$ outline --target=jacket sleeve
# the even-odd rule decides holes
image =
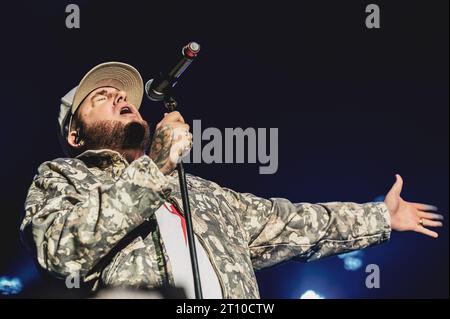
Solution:
[[[236,214],[246,237],[251,253],[252,262],[255,269],[269,267],[293,258],[305,261],[312,261],[324,257],[360,249],[389,240],[391,231],[389,213],[385,204],[381,202],[376,202],[361,204],[349,202],[335,202],[311,204],[307,203],[293,203],[286,199],[280,198],[263,199],[250,194],[239,193],[226,189],[228,198],[235,207]]]
[[[76,272],[83,276],[122,238],[156,211],[164,201],[162,194],[170,191],[167,179],[148,156],[142,156],[127,167],[115,183],[105,184],[95,180],[80,160],[68,159],[43,163],[39,168],[30,188],[25,203],[25,215],[21,228],[22,232],[29,231],[32,235],[39,264],[44,268],[62,277]]]

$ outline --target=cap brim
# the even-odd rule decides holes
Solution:
[[[139,109],[143,96],[143,81],[141,76],[135,68],[127,64],[119,62],[106,62],[98,65],[89,71],[80,82],[74,96],[73,102],[71,108],[71,113],[74,114],[77,109],[85,98],[93,91],[98,88],[109,86],[126,92],[129,102]]]

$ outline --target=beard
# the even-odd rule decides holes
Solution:
[[[135,121],[125,124],[119,121],[97,121],[90,125],[83,125],[82,130],[83,134],[82,134],[84,143],[83,147],[83,151],[89,149],[109,149],[121,152],[132,150],[140,150],[147,152],[151,142],[149,125],[146,121],[140,122],[135,122]]]

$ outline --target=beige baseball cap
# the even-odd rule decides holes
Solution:
[[[60,130],[60,137],[64,141],[69,133],[72,116],[76,111],[83,101],[91,92],[100,87],[109,86],[126,92],[128,99],[138,110],[142,101],[144,90],[143,80],[139,72],[132,66],[128,64],[120,62],[107,62],[98,65],[91,69],[82,79],[77,86],[68,92],[61,100],[60,110],[58,119]]]

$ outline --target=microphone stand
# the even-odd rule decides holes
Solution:
[[[177,170],[178,174],[185,220],[186,224],[186,230],[191,262],[193,276],[195,295],[195,299],[203,299],[197,256],[194,237],[190,207],[188,196],[188,192],[185,173],[183,166],[183,164],[180,159],[179,163],[177,163]],[[175,110],[178,105],[173,95],[169,92],[164,99],[164,104],[167,109],[171,112]]]

